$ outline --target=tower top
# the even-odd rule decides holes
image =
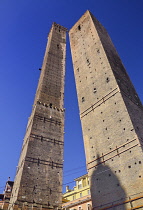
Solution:
[[[72,29],[76,28],[77,27],[78,27],[79,22],[83,22],[81,21],[87,16],[91,16],[91,13],[88,9],[81,17],[73,26],[70,30],[71,33]]]
[[[52,27],[59,29],[60,29],[67,32],[68,30],[66,27],[62,26],[61,25],[56,23],[57,22],[53,22]]]
[[[60,26],[62,25],[55,23],[57,22],[53,22],[51,29],[49,32],[48,36],[49,38],[49,35],[53,29],[54,29],[60,32],[61,31],[68,32],[68,29],[63,26]]]
[[[100,31],[99,27],[100,25],[100,28],[104,28],[105,32],[106,31],[105,27],[99,22],[97,18],[95,18],[93,14],[88,10],[81,16],[81,17],[73,26],[69,31],[69,33],[73,33],[72,32],[74,33],[81,30],[81,28],[84,22],[86,22],[86,24],[88,23],[87,18],[91,19],[91,21],[93,21],[95,25],[95,27],[99,29]],[[90,24],[90,21],[89,22]]]

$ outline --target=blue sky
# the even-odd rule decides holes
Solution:
[[[109,33],[114,44],[136,89],[143,102],[143,90],[142,86],[143,74],[143,55],[142,51],[143,47],[143,0],[51,0],[0,0],[0,114],[0,188],[0,192],[3,191],[5,183],[10,175],[12,181],[14,178],[24,136],[28,118],[30,115],[40,72],[37,70],[41,67],[47,40],[47,35],[51,27],[52,22],[56,22],[70,29],[83,14],[88,9],[92,12],[95,17],[103,24]],[[70,182],[75,178],[86,173],[84,152],[81,127],[79,120],[77,98],[75,88],[75,83],[73,73],[73,69],[69,44],[69,39],[67,36],[67,53],[66,68],[65,101],[66,114],[65,125],[65,140],[64,163],[64,184]],[[69,185],[72,187],[73,183]]]

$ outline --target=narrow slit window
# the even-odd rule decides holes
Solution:
[[[97,53],[100,53],[100,51],[101,50],[97,49]]]
[[[110,81],[108,77],[107,76],[106,81],[108,83]]]
[[[81,30],[81,26],[79,24],[78,29],[79,30]]]
[[[82,102],[86,101],[85,100],[84,96],[83,98],[82,96]]]
[[[96,93],[97,91],[96,87],[95,89],[94,87],[93,93]]]

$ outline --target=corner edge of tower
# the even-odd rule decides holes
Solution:
[[[88,10],[86,10],[86,11],[79,19],[72,27],[69,31],[69,35],[77,28],[80,22],[82,22],[82,21],[86,16],[90,16],[93,14]]]

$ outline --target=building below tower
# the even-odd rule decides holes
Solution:
[[[66,188],[66,191],[63,195],[63,204],[62,206],[63,210],[90,210],[92,209],[92,205],[90,192],[89,179],[87,174],[84,175],[79,177],[75,179],[76,183],[76,186],[74,186],[73,190],[69,189],[68,185]]]
[[[8,208],[9,203],[10,199],[13,186],[14,182],[9,180],[5,183],[7,184],[5,186],[4,193],[2,194],[0,194],[0,209],[4,209],[7,210]]]

